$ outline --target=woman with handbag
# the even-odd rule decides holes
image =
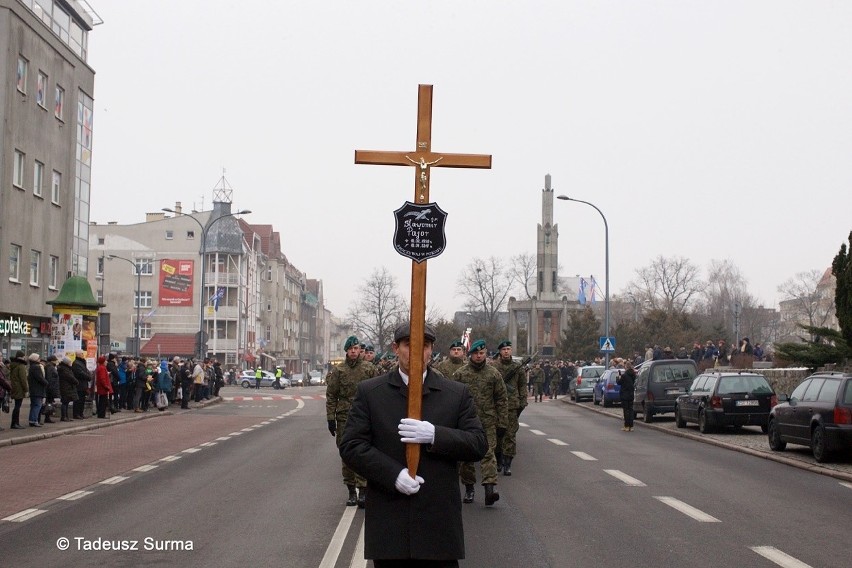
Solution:
[[[97,358],[97,365],[95,375],[95,387],[97,398],[97,418],[107,419],[106,412],[113,391],[110,374],[106,366],[106,357],[102,355]]]

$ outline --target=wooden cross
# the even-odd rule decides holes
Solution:
[[[420,85],[418,89],[418,107],[416,149],[412,152],[374,151],[355,150],[355,164],[415,166],[415,204],[429,203],[429,191],[430,171],[432,167],[472,168],[491,169],[491,156],[471,154],[440,154],[432,152],[431,145],[432,101],[432,85]],[[422,415],[422,381],[418,379],[423,375],[423,350],[425,323],[427,261],[417,262],[412,260],[410,330],[410,355],[408,397],[408,417],[420,420]],[[411,476],[415,476],[419,462],[420,444],[408,444],[406,450],[407,467]]]

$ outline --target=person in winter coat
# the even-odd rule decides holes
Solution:
[[[49,409],[43,412],[45,416],[44,423],[53,423],[52,416],[55,412],[54,407],[54,400],[59,397],[59,380],[57,368],[58,358],[54,355],[47,357],[47,362],[44,368],[45,373],[45,377],[48,383],[46,394],[44,409]]]
[[[113,389],[113,391],[110,397],[109,406],[112,412],[120,412],[119,405],[119,396],[118,391],[120,379],[116,357],[115,353],[110,353],[107,358],[107,362],[106,366],[109,373]]]
[[[170,404],[171,400],[170,401],[173,385],[173,381],[167,360],[162,360],[160,363],[160,367],[156,385],[157,393],[162,393],[166,398],[166,405]],[[165,410],[165,407],[160,408],[158,404],[158,409]]]
[[[23,399],[27,396],[29,391],[28,384],[28,371],[27,363],[24,352],[19,350],[10,363],[10,375],[9,380],[11,384],[11,397],[14,402],[14,406],[11,417],[11,429],[23,429],[19,422],[20,411]]]
[[[95,373],[95,392],[97,396],[97,418],[107,418],[106,411],[113,392],[112,384],[110,374],[106,366],[106,357],[100,355],[97,360],[97,365]]]
[[[636,375],[632,362],[626,361],[624,372],[620,374],[616,381],[620,388],[620,400],[623,412],[624,422],[623,431],[632,431],[634,418],[633,404],[634,400]]]
[[[33,352],[28,358],[29,363],[27,376],[30,399],[29,426],[34,427],[39,427],[43,426],[39,422],[39,415],[46,396],[48,383],[41,363],[39,354]]]
[[[59,383],[59,391],[61,406],[61,416],[60,421],[70,421],[68,414],[68,410],[69,404],[77,400],[78,398],[77,388],[78,382],[74,375],[72,368],[72,360],[68,357],[64,357],[60,362],[57,368]]]
[[[8,379],[9,370],[6,364],[6,361],[0,360],[0,403],[5,403],[6,397],[11,395],[11,391],[12,389],[11,384]],[[8,412],[8,406],[4,410]],[[0,430],[2,430],[1,426]]]
[[[120,409],[125,409],[130,410],[130,398],[129,394],[130,390],[128,386],[129,382],[133,382],[128,380],[129,370],[128,357],[122,357],[121,361],[118,365],[117,370],[119,378],[118,395],[119,402],[118,405]]]
[[[71,367],[78,382],[77,387],[77,392],[78,398],[74,401],[73,408],[73,418],[78,419],[85,419],[84,412],[86,398],[90,388],[91,374],[87,366],[85,351],[78,351]]]

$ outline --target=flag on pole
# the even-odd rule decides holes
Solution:
[[[224,297],[225,291],[225,287],[219,287],[213,297],[214,311],[218,311],[219,304],[220,300]]]
[[[462,336],[461,341],[463,344],[466,353],[469,351],[471,342],[470,337],[473,328],[466,328]]]
[[[599,288],[597,283],[593,275],[590,275],[591,285],[591,303],[594,304],[597,302],[597,295],[599,292]]]
[[[588,285],[585,279],[581,277],[580,280],[578,295],[578,301],[581,305],[585,305],[587,300],[586,299],[586,290]]]

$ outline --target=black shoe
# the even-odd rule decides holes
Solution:
[[[11,429],[24,429],[26,428],[18,424],[16,424],[11,426]]]
[[[463,503],[470,504],[468,503],[473,503],[474,499],[474,485],[465,485],[465,493],[463,499]]]
[[[494,484],[485,484],[485,505],[490,506],[494,504],[500,497],[499,493],[494,490]]]
[[[358,491],[357,505],[359,509],[364,509],[366,504],[366,488],[359,488]]]
[[[510,476],[512,475],[511,470],[511,466],[513,458],[514,457],[508,457],[504,456],[503,475],[506,476]]]
[[[501,454],[495,454],[496,465],[497,473],[501,473],[503,469],[503,455]]]
[[[346,503],[347,506],[357,506],[357,497],[356,492],[354,486],[348,486],[349,491],[349,495],[348,499]]]

